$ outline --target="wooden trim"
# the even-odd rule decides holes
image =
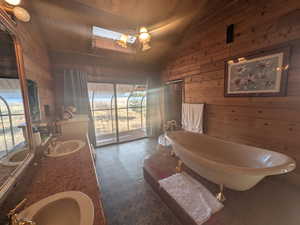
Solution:
[[[86,134],[86,142],[88,146],[88,150],[90,154],[89,153],[91,163],[93,168],[93,171],[92,171],[97,183],[98,188],[99,202],[101,210],[101,214],[104,220],[104,225],[108,224],[107,223],[107,222],[104,210],[103,203],[103,199],[101,193],[101,188],[100,181],[101,183],[101,178],[98,177],[96,168],[96,164],[94,158],[90,141],[89,136],[90,135]]]
[[[32,128],[31,124],[32,124],[31,120],[29,102],[28,91],[26,83],[25,67],[24,66],[23,53],[20,38],[21,40],[21,35],[18,31],[17,29],[17,25],[9,16],[3,9],[0,9],[0,22],[4,25],[11,36],[14,42],[15,53],[18,72],[23,100],[25,118],[27,126],[26,125],[28,136],[28,138],[30,150],[33,150],[33,141],[32,143],[33,137]]]
[[[2,9],[0,9],[0,21],[6,28],[11,35],[14,36],[17,34],[17,30],[16,26],[17,26],[16,22],[12,20],[6,11]]]

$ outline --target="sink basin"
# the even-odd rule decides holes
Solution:
[[[9,154],[9,155],[1,160],[0,164],[6,166],[13,166],[11,167],[17,166],[23,162],[26,157],[28,153],[28,149],[26,148],[23,148],[19,149],[10,153]]]
[[[38,225],[93,225],[94,219],[94,208],[92,200],[85,194],[81,192],[75,191],[70,191],[68,192],[62,192],[51,196],[41,200],[33,204],[24,210],[17,216],[21,219],[21,218],[30,220],[34,222]]]
[[[49,145],[50,150],[49,148],[46,152],[45,150],[45,155],[49,157],[59,157],[68,155],[76,152],[83,148],[85,146],[85,142],[84,142],[80,140],[67,140],[69,141],[58,142],[54,148],[50,146]]]

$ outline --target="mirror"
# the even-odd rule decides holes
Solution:
[[[14,172],[25,160],[30,151],[30,143],[28,135],[28,129],[26,125],[25,107],[22,89],[22,83],[19,75],[14,40],[4,26],[0,24],[0,188]]]

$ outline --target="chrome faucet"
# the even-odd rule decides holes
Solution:
[[[9,211],[8,216],[10,221],[10,225],[36,225],[36,223],[32,221],[25,219],[20,219],[18,218],[18,214],[15,212],[18,210],[22,207],[23,207],[27,200],[28,199],[25,199],[21,201],[14,209],[10,210],[10,213]]]
[[[57,139],[58,138],[54,137],[50,140],[49,145],[47,151],[48,154],[51,154],[52,149],[54,149],[57,144]]]
[[[50,140],[50,144],[53,148],[54,147],[57,145],[57,139],[58,138],[54,137]]]

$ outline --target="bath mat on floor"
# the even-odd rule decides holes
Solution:
[[[222,209],[223,205],[200,183],[187,174],[185,173],[179,173],[166,178],[159,181],[160,186],[188,213],[191,218],[193,218],[196,224],[200,225],[207,221],[212,215]]]

